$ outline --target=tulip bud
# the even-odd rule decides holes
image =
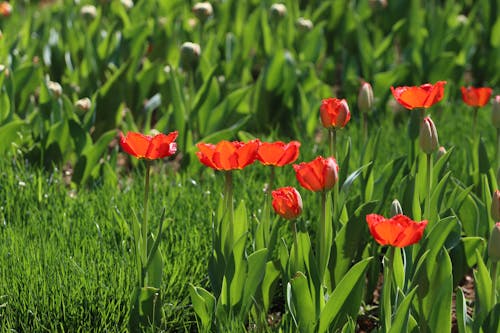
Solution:
[[[0,15],[4,17],[8,17],[11,15],[12,11],[12,7],[8,2],[4,1],[0,3]]]
[[[182,66],[186,69],[192,69],[197,66],[200,57],[201,51],[200,45],[195,43],[190,42],[186,42],[182,44],[180,52],[181,54],[181,62]]]
[[[437,157],[438,159],[445,155],[447,153],[446,149],[442,146],[440,146],[437,152]]]
[[[93,19],[95,18],[97,14],[97,10],[95,6],[91,5],[84,5],[80,10],[80,14],[84,17],[88,18]]]
[[[197,18],[202,22],[204,22],[208,19],[213,15],[213,9],[212,5],[208,2],[201,2],[196,4],[192,7],[192,11]]]
[[[360,89],[358,96],[358,107],[361,112],[368,112],[372,110],[373,106],[373,101],[374,99],[372,86],[367,82],[363,82]]]
[[[122,5],[128,10],[132,8],[134,5],[133,1],[131,0],[121,0]]]
[[[49,81],[47,85],[48,88],[55,97],[58,98],[62,95],[62,89],[61,85],[57,82]]]
[[[272,191],[272,204],[273,208],[277,214],[288,220],[293,220],[297,218],[302,212],[303,205],[301,197],[299,192],[293,187],[284,187],[279,189]]]
[[[80,99],[74,105],[81,111],[85,112],[89,110],[90,110],[92,103],[91,105],[91,100],[87,97]]]
[[[491,208],[491,217],[492,217],[494,221],[500,221],[500,190],[496,190],[493,195],[492,199]]]
[[[500,260],[500,222],[497,222],[491,232],[490,237],[488,243],[488,255],[490,259],[492,262],[496,262]]]
[[[498,95],[493,99],[492,106],[492,113],[491,117],[492,123],[495,128],[500,129],[500,95]]]
[[[403,211],[400,202],[396,199],[394,199],[391,204],[390,214],[392,217],[398,215],[403,214]]]
[[[313,29],[313,24],[311,20],[306,19],[302,17],[299,17],[296,22],[296,26],[300,32],[304,33],[309,31]]]
[[[430,154],[435,151],[439,147],[437,130],[433,122],[430,117],[425,117],[421,125],[420,130],[420,146],[423,152],[427,154]]]
[[[270,15],[273,20],[278,21],[282,19],[286,16],[287,10],[286,6],[284,4],[278,3],[276,3],[272,5],[270,9]]]

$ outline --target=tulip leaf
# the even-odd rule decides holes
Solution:
[[[261,286],[261,294],[263,305],[263,312],[267,313],[270,307],[274,294],[275,290],[275,286],[280,276],[280,271],[278,268],[276,263],[272,261],[267,261],[265,267],[265,271]]]
[[[341,280],[330,295],[328,300],[321,312],[319,320],[319,325],[318,332],[327,332],[331,324],[335,321],[348,314],[348,309],[356,308],[356,315],[359,308],[360,299],[352,299],[351,295],[355,295],[356,290],[360,291],[364,282],[364,276],[369,263],[374,258],[370,257],[365,259],[364,259],[354,265]]]
[[[393,319],[389,333],[408,332],[407,328],[408,320],[410,313],[410,307],[418,286],[414,287],[408,294],[404,296],[403,300],[397,309]]]
[[[257,251],[248,256],[247,261],[248,265],[244,287],[242,291],[243,295],[242,300],[242,306],[240,310],[240,317],[244,318],[246,316],[249,309],[255,296],[257,289],[261,283],[264,277],[266,270],[265,271],[268,252],[269,251],[265,248]]]
[[[432,190],[430,208],[430,212],[426,212],[426,216],[429,221],[429,226],[432,226],[433,222],[438,220],[439,217],[440,205],[444,200],[445,191],[451,174],[451,170],[442,177],[438,183]]]
[[[196,287],[189,283],[189,291],[192,304],[194,310],[198,317],[201,321],[203,330],[204,332],[208,332],[211,325],[213,314],[215,313],[215,309],[216,299],[211,293],[200,287]]]
[[[374,192],[373,197],[378,198],[383,198],[379,201],[378,208],[374,211],[380,211],[385,204],[391,193],[391,190],[397,176],[401,170],[406,158],[402,156],[391,161],[385,165],[379,178],[375,181],[374,188]]]
[[[466,330],[467,324],[467,308],[466,301],[464,295],[464,294],[461,288],[457,288],[455,305],[456,303],[456,316],[458,333],[467,333],[468,331]]]
[[[485,145],[484,141],[481,139],[480,141],[479,139],[478,150],[479,171],[482,174],[486,174],[490,168],[490,164]]]
[[[430,287],[429,292],[424,301],[424,307],[426,307],[430,310],[425,314],[431,332],[437,332],[443,330],[443,332],[451,332],[451,311],[453,287],[452,274],[452,265],[447,251],[443,250],[437,258],[433,271],[429,271]]]
[[[491,280],[489,272],[483,260],[480,252],[476,250],[477,269],[474,271],[475,287],[476,299],[475,297],[474,320],[474,325],[477,329],[482,325],[487,315],[490,311],[492,306],[491,297],[492,280]]]
[[[20,133],[22,133],[28,129],[28,125],[24,121],[18,120],[17,121],[13,121],[6,124],[0,127],[0,132],[2,136],[2,140],[0,140],[0,153],[4,153],[12,148],[13,144],[18,143],[20,138]]]
[[[316,310],[311,293],[309,289],[309,284],[306,276],[301,272],[297,272],[289,283],[291,292],[291,301],[295,310],[294,314],[299,331],[304,332],[313,332],[317,320],[316,315]]]

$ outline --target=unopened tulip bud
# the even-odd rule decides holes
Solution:
[[[500,190],[496,190],[493,195],[492,199],[491,208],[491,217],[492,217],[494,221],[500,221]]]
[[[201,2],[196,4],[192,7],[192,11],[197,18],[202,22],[204,22],[213,15],[213,9],[212,5],[208,2]]]
[[[85,5],[81,8],[80,13],[83,17],[94,19],[95,18],[97,14],[97,10],[95,6],[91,5]]]
[[[430,154],[437,150],[439,146],[437,130],[433,122],[430,117],[425,117],[421,125],[420,130],[420,141],[419,141],[422,151],[427,154]]]
[[[307,32],[313,29],[313,24],[311,20],[306,19],[302,17],[299,17],[296,22],[296,25],[299,31],[305,33],[303,32]]]
[[[373,107],[373,103],[374,99],[372,86],[367,82],[363,82],[360,89],[358,96],[358,107],[361,112],[367,112],[371,111]]]
[[[201,51],[200,45],[195,43],[190,42],[186,42],[182,44],[181,49],[181,62],[182,66],[186,69],[190,69],[195,67],[198,63],[200,57]]]
[[[57,82],[49,81],[47,85],[48,88],[56,98],[59,98],[62,94],[62,89],[61,85]]]
[[[84,98],[80,99],[74,105],[81,111],[85,112],[91,109],[91,100],[87,97]]]
[[[437,152],[437,157],[438,159],[445,155],[447,153],[446,149],[442,146],[440,146]]]
[[[491,117],[492,123],[495,128],[500,129],[500,95],[498,95],[494,97],[492,104],[492,113]]]
[[[403,214],[403,211],[400,202],[396,199],[394,199],[391,204],[390,214],[392,217],[401,214]]]
[[[12,7],[9,2],[4,1],[0,3],[0,15],[4,17],[9,17],[12,13]]]
[[[287,10],[286,6],[284,4],[278,3],[274,3],[270,8],[270,15],[272,19],[277,21],[280,20],[286,16]]]
[[[500,260],[500,222],[497,222],[491,232],[490,237],[488,243],[488,255],[490,259],[492,262],[496,262]]]
[[[134,5],[133,1],[131,0],[121,0],[122,5],[128,10],[132,8]]]

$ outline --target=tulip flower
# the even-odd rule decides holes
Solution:
[[[261,142],[257,139],[256,140],[252,140],[246,143],[237,141],[230,142],[225,140],[221,141],[215,145],[204,143],[198,143],[197,146],[199,150],[196,154],[201,163],[216,170],[223,170],[227,171],[237,169],[241,169],[253,163],[257,157],[257,152]]]
[[[438,81],[433,85],[428,83],[420,86],[403,86],[395,88],[391,86],[391,90],[394,97],[401,105],[408,109],[421,108],[428,108],[432,106],[443,98],[444,94],[444,86],[446,83],[446,81]]]
[[[493,194],[492,198],[491,209],[491,217],[492,217],[494,221],[500,221],[500,190],[497,189]]]
[[[420,128],[420,133],[419,138],[420,142],[420,146],[423,152],[427,154],[430,154],[439,148],[438,137],[437,131],[435,126],[433,122],[430,117],[425,117],[422,124]]]
[[[365,112],[370,112],[373,107],[374,98],[372,86],[367,82],[363,82],[359,91],[358,98],[358,107],[360,111]]]
[[[491,304],[492,308],[496,303],[497,268],[498,262],[500,260],[500,222],[497,222],[491,232],[490,237],[488,243],[488,255],[492,263],[490,274],[491,279],[492,283],[491,294]]]
[[[0,15],[4,17],[7,17],[11,15],[13,10],[12,7],[9,2],[5,1],[2,1],[0,4]]]
[[[346,99],[328,98],[323,100],[320,109],[320,115],[322,123],[325,128],[343,128],[349,122],[350,118],[350,113],[348,105]]]
[[[492,93],[492,89],[488,87],[482,87],[478,88],[472,87],[464,88],[466,87],[461,87],[462,98],[464,102],[470,106],[477,107],[481,107],[487,104],[489,100]]]
[[[498,95],[494,97],[492,105],[492,112],[491,119],[492,123],[495,128],[500,129],[500,95]]]
[[[391,216],[394,216],[403,214],[403,211],[400,202],[396,199],[394,199],[391,204],[391,207],[390,212]]]
[[[297,218],[302,212],[303,205],[301,197],[299,192],[293,187],[284,187],[272,191],[272,205],[275,212],[282,217],[288,220],[293,220]]]
[[[318,191],[326,191],[332,189],[338,180],[338,172],[339,168],[335,158],[331,157],[325,158],[320,156],[310,162],[305,162],[293,165],[293,167],[296,173],[296,177],[299,182],[305,189],[317,192]]]
[[[199,2],[201,3],[197,3],[192,7],[192,11],[197,18],[202,22],[204,22],[213,15],[213,9],[212,5],[208,2]]]
[[[280,167],[292,163],[297,159],[299,154],[300,142],[296,141],[292,141],[287,144],[278,140],[277,142],[261,142],[261,143],[258,149],[256,158],[264,165],[278,166]]]
[[[420,222],[413,221],[405,215],[399,214],[389,219],[377,214],[370,214],[365,217],[370,231],[376,242],[383,246],[386,245],[402,248],[419,242],[423,235],[424,230],[427,225],[428,221],[424,220]]]
[[[173,155],[177,149],[177,144],[173,141],[178,137],[178,132],[174,131],[166,135],[162,133],[152,136],[134,132],[128,132],[126,136],[120,133],[120,145],[125,152],[137,158],[143,158],[149,160],[159,159]]]

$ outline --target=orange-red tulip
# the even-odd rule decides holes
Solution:
[[[391,87],[391,90],[394,97],[402,106],[408,109],[421,108],[428,108],[438,102],[443,98],[444,94],[444,86],[446,83],[446,81],[437,81],[434,85],[430,84],[424,84],[420,86],[411,86]]]
[[[320,156],[310,162],[305,162],[293,165],[293,167],[296,173],[296,177],[300,184],[306,189],[317,192],[318,191],[325,191],[331,189],[335,185],[338,180],[338,172],[339,168],[335,158],[332,157],[324,158]]]
[[[484,87],[476,88],[472,87],[464,88],[466,87],[461,87],[462,98],[465,103],[471,106],[476,107],[481,107],[487,104],[490,98],[492,93],[492,89],[488,87]]]
[[[366,218],[370,232],[376,241],[382,246],[387,245],[393,246],[401,248],[417,243],[422,238],[424,230],[427,225],[428,221],[424,220],[420,222],[416,222],[404,215],[400,214],[388,219],[380,215],[374,214],[368,214]]]
[[[263,165],[282,166],[292,163],[297,159],[299,154],[300,142],[296,141],[292,141],[287,144],[280,141],[275,142],[261,142],[260,146],[257,153],[257,158]]]
[[[199,150],[196,154],[201,163],[216,170],[227,170],[242,169],[255,161],[260,142],[257,138],[246,143],[235,141],[232,142],[223,140],[216,145],[204,143],[198,143],[197,146]]]
[[[4,17],[7,17],[11,15],[12,11],[12,7],[9,2],[3,1],[0,4],[0,15]]]
[[[128,132],[126,136],[120,133],[120,145],[125,152],[135,157],[140,158],[148,159],[150,160],[163,158],[175,154],[178,145],[173,141],[178,137],[178,132],[174,131],[166,135],[161,133],[153,136],[143,134],[135,132]]]
[[[284,187],[272,191],[272,205],[276,213],[286,219],[292,220],[298,217],[302,212],[303,205],[301,197],[299,192],[293,187]]]
[[[349,122],[350,118],[350,113],[348,105],[346,99],[328,98],[323,100],[320,109],[320,115],[322,123],[325,128],[332,128],[330,127],[338,128],[342,128]]]

